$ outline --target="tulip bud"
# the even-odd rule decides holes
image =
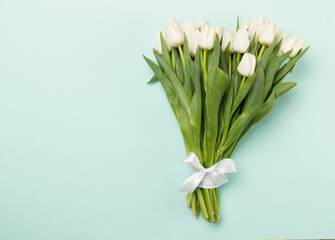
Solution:
[[[250,42],[249,37],[249,32],[243,29],[239,29],[236,34],[232,42],[233,48],[235,52],[240,53],[245,53],[247,50],[249,46]]]
[[[243,29],[248,30],[251,24],[251,20],[249,19],[248,19],[244,20],[245,21],[241,24],[240,28]]]
[[[267,46],[271,45],[277,33],[277,26],[275,22],[271,21],[271,22],[266,23],[263,29],[261,34],[260,32],[259,41],[260,43]]]
[[[197,21],[196,29],[202,31],[202,29],[203,29],[206,24],[207,26],[207,22],[206,19],[202,18],[203,19],[199,19],[198,23]]]
[[[293,35],[287,39],[282,43],[280,51],[283,53],[285,53],[291,50],[292,48],[292,53],[288,56],[291,58],[295,57],[299,51],[302,47],[304,43],[304,39],[303,39],[296,35]]]
[[[215,29],[213,26],[205,25],[202,30],[200,34],[199,43],[199,45],[202,49],[209,50],[213,49],[214,45],[215,33],[216,35]]]
[[[232,31],[227,31],[229,30],[223,32],[222,40],[222,43],[221,47],[222,51],[226,51],[225,50],[227,47],[230,41],[230,47],[229,52],[232,53],[234,52],[232,44],[233,38],[234,40],[234,35]]]
[[[282,43],[285,41],[286,37],[286,32],[282,30],[278,30],[277,34],[276,43],[277,44],[282,40],[283,40]]]
[[[161,55],[162,53],[162,48],[160,35],[159,32],[156,36],[156,42],[157,50]],[[166,40],[165,43],[165,44],[169,52],[171,52],[171,46],[169,46],[166,42]],[[165,39],[165,37],[163,33],[163,35],[164,41]]]
[[[222,38],[223,28],[221,26],[217,25],[213,28],[215,28],[215,31],[218,36],[219,36],[219,37],[220,42]]]
[[[194,25],[192,20],[190,19],[188,19],[186,20],[180,24],[180,26],[183,32],[185,32],[185,29],[193,28],[194,30]]]
[[[165,32],[166,40],[169,45],[173,47],[177,47],[183,44],[184,39],[184,35],[183,32],[180,27],[177,23],[175,19],[171,17],[167,20],[165,28]]]
[[[193,26],[193,23],[192,25],[188,24],[184,29],[185,34],[188,42],[188,46],[190,54],[193,56],[195,56],[197,48],[198,48],[198,37],[196,31]]]
[[[263,24],[264,24],[264,19],[263,15],[257,15],[253,20],[250,25],[248,29],[250,35],[250,39],[252,39],[256,32],[256,39],[258,38],[261,32]]]
[[[245,53],[242,58],[239,64],[237,69],[240,74],[245,77],[249,77],[254,73],[256,64],[256,58],[253,54],[247,53]]]
[[[264,23],[264,16],[262,15],[257,15],[253,20],[250,25],[250,28],[255,26],[258,25],[263,25]]]

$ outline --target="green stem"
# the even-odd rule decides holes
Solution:
[[[215,222],[218,222],[219,220],[219,208],[217,200],[216,191],[217,187],[216,189],[212,189],[213,193],[213,201],[215,216]]]
[[[243,76],[241,84],[239,88],[239,91],[241,89],[246,79],[246,78],[247,77]]]
[[[175,70],[176,65],[175,62],[175,58],[174,51],[172,51],[172,65],[174,72]]]
[[[229,69],[229,80],[231,80],[232,71],[231,67],[232,69],[232,63],[231,54],[229,54],[229,67],[228,65]]]
[[[203,55],[203,60],[202,64],[204,77],[204,87],[206,92],[207,88],[207,50],[204,50]]]
[[[214,222],[214,214],[212,206],[212,201],[211,203],[208,189],[202,189],[202,192],[204,196],[205,201],[208,214],[210,222]]]
[[[186,196],[187,200],[187,204],[186,202],[187,207],[190,207],[191,205],[192,198],[193,194],[189,193],[188,192]]]
[[[260,60],[264,52],[266,46],[263,44],[259,54],[257,60]]]
[[[237,56],[236,65],[235,65],[237,69],[237,65],[238,66],[240,61],[241,55],[240,53],[237,53]]]
[[[202,192],[200,188],[196,188],[196,191],[200,206],[202,214],[204,219],[208,219],[209,216],[208,215],[207,211],[206,206]]]
[[[196,193],[195,190],[192,194],[191,200],[192,198],[191,202],[192,200],[192,212],[196,215],[197,210],[196,207]]]
[[[185,68],[185,61],[183,52],[181,46],[178,46],[178,48],[181,59],[183,66],[184,70]]]

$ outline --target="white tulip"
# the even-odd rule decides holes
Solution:
[[[259,37],[259,42],[264,45],[269,46],[273,41],[277,33],[277,26],[275,22],[272,21],[265,24],[262,32]]]
[[[256,58],[253,54],[247,53],[245,53],[242,58],[239,64],[237,69],[240,74],[245,77],[249,77],[254,73],[256,64]]]
[[[248,29],[248,30],[250,34],[250,39],[252,39],[256,32],[256,38],[258,38],[261,32],[263,24],[264,24],[264,19],[263,15],[257,15],[253,20],[250,25]]]
[[[293,50],[291,54],[288,56],[291,58],[296,56],[299,51],[302,47],[304,43],[304,39],[303,39],[296,35],[293,35],[284,41],[281,46],[281,50],[279,50],[283,53],[285,53],[291,50]]]
[[[245,53],[247,50],[249,46],[250,42],[249,37],[249,32],[243,29],[239,29],[236,34],[232,42],[233,50],[238,53]]]
[[[248,30],[251,24],[251,20],[249,19],[248,19],[244,20],[245,21],[241,24],[240,28],[243,29]]]
[[[282,43],[285,41],[286,37],[286,32],[282,30],[278,30],[277,34],[276,43],[277,44],[282,40],[283,40]]]
[[[161,55],[162,53],[162,51],[161,40],[159,32],[156,36],[156,40],[157,50]],[[165,44],[166,46],[168,51],[171,52],[171,46],[169,46],[166,42],[165,40]],[[164,40],[166,39],[164,35],[163,33],[163,36]]]
[[[215,33],[216,35],[215,29],[213,26],[205,25],[201,31],[199,39],[199,45],[202,49],[209,50],[213,49],[214,45]]]
[[[255,35],[255,37],[256,40],[259,39],[260,36],[264,31],[266,25],[264,24],[262,25],[256,25],[252,27],[249,28],[250,39],[252,40]]]
[[[196,29],[202,31],[202,29],[203,29],[206,24],[207,26],[207,22],[206,19],[202,18],[203,19],[199,19],[198,23],[197,21]]]
[[[263,25],[264,23],[264,16],[262,15],[259,15],[255,16],[255,17],[251,23],[250,26],[251,27],[258,25]]]
[[[221,47],[222,51],[226,51],[225,50],[227,47],[230,41],[230,48],[229,52],[232,53],[234,52],[232,44],[233,38],[234,40],[234,35],[232,31],[227,31],[229,30],[223,32],[222,40],[222,44]]]
[[[184,31],[185,31],[186,37],[187,38],[189,51],[192,56],[195,56],[197,48],[198,48],[198,37],[196,31],[193,26],[187,26]]]
[[[223,32],[223,28],[221,26],[217,25],[213,28],[215,28],[215,31],[218,36],[219,36],[219,40],[221,41]]]
[[[168,19],[165,26],[165,38],[168,44],[173,47],[177,47],[183,44],[184,39],[184,35],[182,30],[176,21],[173,17],[172,17]]]
[[[186,20],[180,24],[180,26],[183,32],[185,32],[185,29],[193,28],[194,30],[194,25],[192,20],[190,19],[188,19]]]

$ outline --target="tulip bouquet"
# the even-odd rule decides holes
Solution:
[[[247,19],[240,26],[238,21],[235,35],[232,31],[223,31],[222,26],[211,26],[202,18],[194,28],[193,20],[187,20],[179,25],[173,17],[167,20],[164,33],[157,34],[157,48],[153,52],[158,64],[144,57],[154,74],[149,83],[153,83],[158,79],[162,85],[172,109],[179,124],[184,140],[186,151],[189,156],[185,161],[193,167],[194,174],[192,179],[187,179],[182,187],[186,194],[187,205],[196,217],[201,210],[203,218],[212,222],[218,222],[220,205],[219,194],[219,186],[228,181],[223,173],[229,173],[236,172],[233,160],[229,159],[238,143],[251,127],[262,119],[272,109],[275,100],[295,86],[295,82],[283,82],[284,77],[293,70],[296,63],[306,52],[308,48],[302,50],[304,40],[295,35],[286,38],[286,32],[277,29],[276,23],[272,21],[267,21],[260,15],[251,20]]]

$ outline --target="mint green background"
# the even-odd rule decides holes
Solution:
[[[335,50],[334,15],[335,1],[328,0],[308,1],[230,1],[214,0],[197,2],[176,0],[161,2],[150,0],[137,1],[77,0],[0,0],[0,239],[5,240],[142,239],[151,240],[194,239],[227,239],[232,240],[270,238],[335,238],[335,213],[334,94],[334,54]],[[234,29],[237,14],[243,19],[261,13],[274,20],[290,34],[299,33],[312,47],[286,80],[299,82],[297,87],[277,101],[271,114],[249,132],[237,148],[234,156],[239,173],[228,176],[230,182],[222,187],[221,206],[221,223],[213,224],[195,218],[185,206],[184,194],[177,191],[181,183],[190,173],[189,169],[182,161],[185,155],[181,134],[160,84],[145,85],[153,74],[142,58],[142,54],[152,57],[151,49],[155,46],[155,34],[163,28],[166,19],[172,15],[179,19],[206,17],[213,24],[221,24],[226,29]]]

